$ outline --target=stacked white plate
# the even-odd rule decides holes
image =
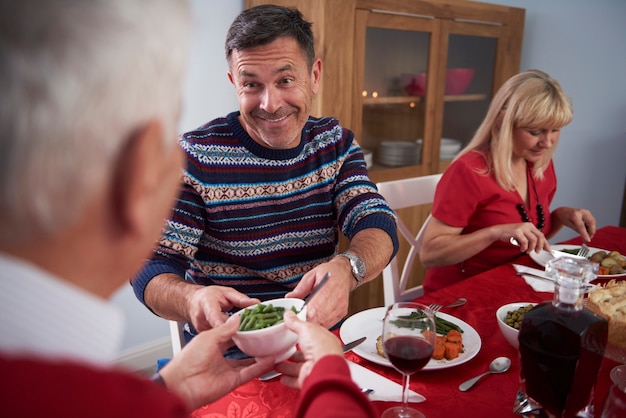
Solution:
[[[370,169],[373,164],[373,155],[371,151],[370,150],[362,149],[362,151],[364,155],[364,159],[366,164],[366,168]]]
[[[453,159],[460,150],[462,145],[461,141],[454,139],[446,138],[442,138],[440,144],[440,160],[449,160]]]
[[[419,164],[421,156],[421,144],[416,141],[382,141],[379,145],[377,153],[377,162],[386,166],[395,167]]]

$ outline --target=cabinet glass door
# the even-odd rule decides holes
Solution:
[[[363,28],[362,62],[363,73],[356,83],[361,109],[358,121],[360,125],[359,140],[362,148],[373,152],[373,165],[368,169],[372,172],[410,169],[413,175],[422,175],[422,170],[431,160],[425,156],[425,150],[430,150],[430,144],[425,146],[425,138],[428,122],[426,116],[429,107],[435,105],[428,97],[431,90],[427,75],[430,69],[433,39],[433,22],[423,19],[372,12],[368,14],[367,23]]]
[[[366,32],[366,46],[363,89],[361,93],[363,98],[363,123],[362,133],[363,147],[373,151],[375,164],[387,167],[397,167],[421,164],[421,148],[423,140],[426,87],[429,41],[429,33],[373,28],[368,28]]]
[[[496,62],[499,28],[483,24],[453,23],[450,27],[450,32],[447,37],[447,45],[445,81],[442,118],[439,148],[438,160],[439,171],[443,171],[454,157],[470,140],[486,114],[492,95],[494,87],[494,70]]]

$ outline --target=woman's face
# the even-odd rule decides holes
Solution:
[[[518,127],[513,129],[513,157],[525,160],[529,162],[535,163],[539,162],[552,147],[555,147],[559,139],[560,129],[556,128],[534,128]]]

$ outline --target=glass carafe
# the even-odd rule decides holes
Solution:
[[[613,384],[609,390],[606,400],[605,400],[602,413],[601,418],[621,418],[626,417],[626,365],[621,365],[613,368],[610,375]]]
[[[547,273],[556,281],[553,301],[541,303],[524,315],[519,334],[519,351],[521,363],[520,384],[515,403],[514,411],[524,416],[543,417],[593,417],[593,389],[606,347],[608,335],[608,324],[606,320],[585,308],[583,302],[589,281],[593,280],[597,271],[597,264],[584,259],[562,257],[548,261],[546,268]]]

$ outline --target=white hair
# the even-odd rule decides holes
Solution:
[[[175,147],[177,123],[180,111],[183,78],[187,61],[190,22],[188,4],[181,0],[0,0],[0,244],[20,239],[27,240],[43,234],[53,233],[73,222],[84,208],[91,194],[103,184],[133,131],[150,119],[158,118],[164,126],[166,137]]]

